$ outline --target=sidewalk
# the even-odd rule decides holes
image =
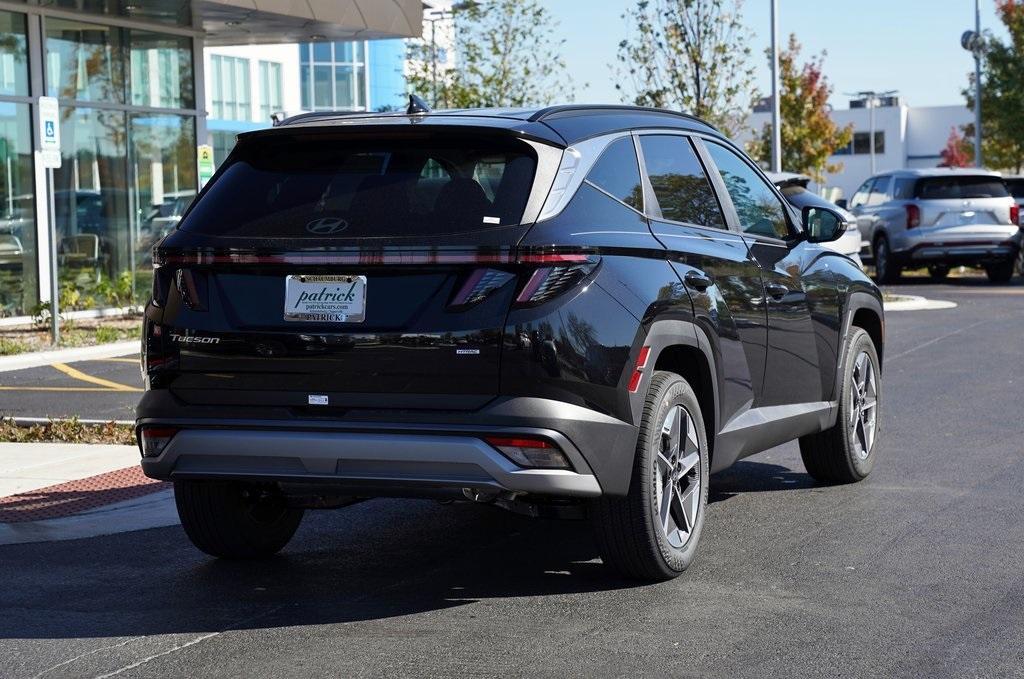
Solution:
[[[0,443],[0,544],[76,539],[178,524],[170,484],[151,480],[144,476],[138,464],[138,450],[133,446],[44,443]]]

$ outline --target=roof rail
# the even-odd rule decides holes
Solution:
[[[582,104],[574,105],[556,105],[543,108],[533,113],[528,120],[532,122],[539,122],[550,116],[561,113],[577,111],[584,112],[591,111],[595,112],[610,111],[627,111],[631,112],[670,115],[675,116],[698,122],[718,131],[717,127],[693,115],[668,109],[622,104],[623,105],[605,104],[592,105]]]
[[[315,119],[325,118],[348,117],[371,117],[378,115],[374,112],[364,111],[318,111],[301,113],[288,117],[280,121],[277,126],[283,126]]]

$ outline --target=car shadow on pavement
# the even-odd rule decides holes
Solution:
[[[294,541],[278,556],[259,562],[221,561],[204,556],[191,546],[179,526],[90,539],[0,547],[0,575],[6,583],[0,591],[0,638],[35,639],[118,637],[377,621],[394,617],[452,608],[481,600],[559,596],[641,587],[641,583],[621,579],[603,566],[586,522],[528,519],[491,507],[462,504],[443,506],[429,501],[373,500],[341,510],[308,513]]]
[[[775,491],[785,491],[812,488],[820,485],[804,471],[796,471],[781,465],[745,460],[738,462],[729,468],[712,475],[709,491],[708,503],[721,502],[740,494]]]

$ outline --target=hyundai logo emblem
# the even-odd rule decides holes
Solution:
[[[317,235],[330,235],[341,232],[348,228],[348,222],[341,218],[332,218],[328,217],[319,219],[309,222],[305,227],[308,232]]]

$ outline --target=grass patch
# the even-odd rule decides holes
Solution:
[[[30,351],[31,347],[27,344],[18,340],[0,337],[0,356],[14,355],[24,353]]]
[[[49,442],[136,445],[134,425],[111,422],[100,424],[83,424],[76,418],[65,420],[54,420],[29,426],[18,426],[12,418],[3,418],[0,422],[0,442]]]

